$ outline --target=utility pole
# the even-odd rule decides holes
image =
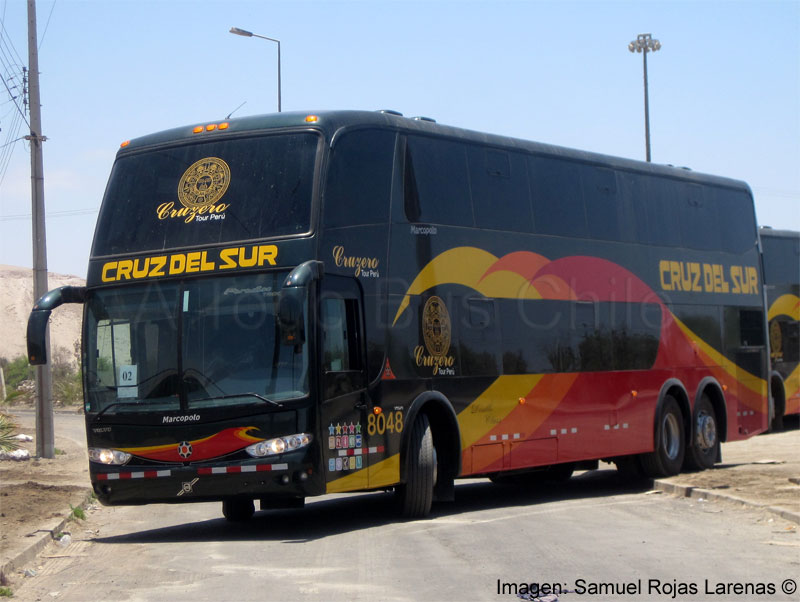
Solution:
[[[38,43],[35,0],[27,0],[28,24],[30,136],[25,137],[30,142],[31,156],[32,207],[32,232],[34,276],[33,296],[34,302],[48,291],[45,220],[44,185],[42,143],[47,139],[42,135],[38,56]],[[38,457],[51,458],[55,457],[51,364],[36,367],[36,453]],[[46,337],[46,350],[49,358],[49,331]]]

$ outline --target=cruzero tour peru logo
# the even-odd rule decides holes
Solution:
[[[352,256],[346,254],[344,246],[338,245],[334,247],[332,252],[335,266],[353,269],[355,277],[370,278],[377,278],[380,276],[379,267],[379,259],[375,257],[361,256]]]
[[[415,359],[418,366],[433,367],[433,375],[455,375],[454,364],[455,358],[447,354],[450,348],[451,338],[451,323],[449,313],[443,300],[437,296],[432,296],[425,303],[422,314],[422,331],[424,346],[420,345],[415,348]]]
[[[225,212],[231,205],[219,202],[227,190],[231,179],[230,169],[226,162],[216,157],[207,157],[196,162],[187,169],[180,180],[177,192],[179,201],[182,207],[176,208],[176,204],[172,201],[160,204],[157,209],[157,215],[160,220],[182,218],[186,223],[225,219]]]

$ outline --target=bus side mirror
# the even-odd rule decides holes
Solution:
[[[278,299],[277,317],[282,344],[298,346],[305,342],[305,328],[303,307],[308,298],[309,284],[314,281],[320,279],[322,275],[322,262],[310,260],[294,268],[285,281],[283,286],[279,292]]]
[[[306,288],[288,288],[280,291],[278,301],[278,323],[280,328],[281,340],[282,344],[287,345],[302,345],[305,341],[305,333],[303,315],[303,302],[306,297]]]
[[[43,365],[47,363],[47,357],[45,340],[46,338],[46,331],[51,310],[33,310],[29,316],[26,335],[27,339],[27,352],[30,365]]]
[[[52,310],[65,303],[84,303],[86,295],[86,287],[64,286],[48,292],[39,299],[34,306],[29,317],[26,334],[27,342],[28,360],[31,365],[43,365],[47,363],[47,355],[46,334],[49,318]]]

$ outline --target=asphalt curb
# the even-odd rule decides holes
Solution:
[[[763,504],[725,493],[721,493],[717,491],[661,480],[653,480],[653,489],[681,497],[710,500],[713,501],[723,501],[748,507],[761,509],[769,512],[789,521],[800,524],[800,513],[792,511],[782,507]]]
[[[6,585],[14,576],[17,572],[23,570],[26,564],[32,562],[47,545],[54,540],[54,535],[64,531],[68,523],[72,520],[71,516],[72,510],[65,517],[53,519],[56,521],[35,531],[29,535],[33,541],[28,547],[13,558],[5,562],[0,568],[0,585]],[[86,510],[93,500],[93,492],[87,488],[84,500],[74,508]]]

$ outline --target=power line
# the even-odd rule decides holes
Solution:
[[[0,41],[5,41],[6,45],[11,49],[16,56],[16,62],[19,64],[24,64],[23,60],[10,41],[10,37],[4,25],[4,21],[0,21]]]
[[[22,109],[16,101],[16,98],[9,87],[7,82],[5,78],[3,78],[3,82],[7,91],[8,91],[9,96],[13,102],[22,118],[30,129],[30,125]],[[23,90],[25,90],[24,83],[23,84]],[[23,77],[23,83],[25,80]]]
[[[0,185],[2,185],[10,163],[14,148],[15,143],[23,139],[19,135],[22,124],[22,120],[18,114],[14,113],[11,119],[11,126],[7,128],[6,135],[6,143],[0,149]]]
[[[60,217],[69,217],[81,215],[85,215],[98,213],[99,209],[95,208],[96,209],[82,209],[48,212],[47,218]],[[0,221],[28,220],[31,219],[31,214],[11,214],[13,215],[0,216]]]
[[[23,104],[26,102],[25,97],[27,90],[27,79],[25,74],[26,70],[23,59],[16,50],[13,44],[3,21],[0,21],[0,64],[2,64],[3,70],[2,80],[9,97],[24,121],[30,127],[28,120],[23,109],[17,101],[19,94],[13,91],[22,88]],[[19,81],[19,73],[22,72],[22,81]],[[13,82],[14,86],[9,86],[9,82]]]
[[[57,0],[54,0],[49,13],[47,21],[45,25],[44,30],[39,41],[38,46],[40,50],[44,41],[50,22]]]

